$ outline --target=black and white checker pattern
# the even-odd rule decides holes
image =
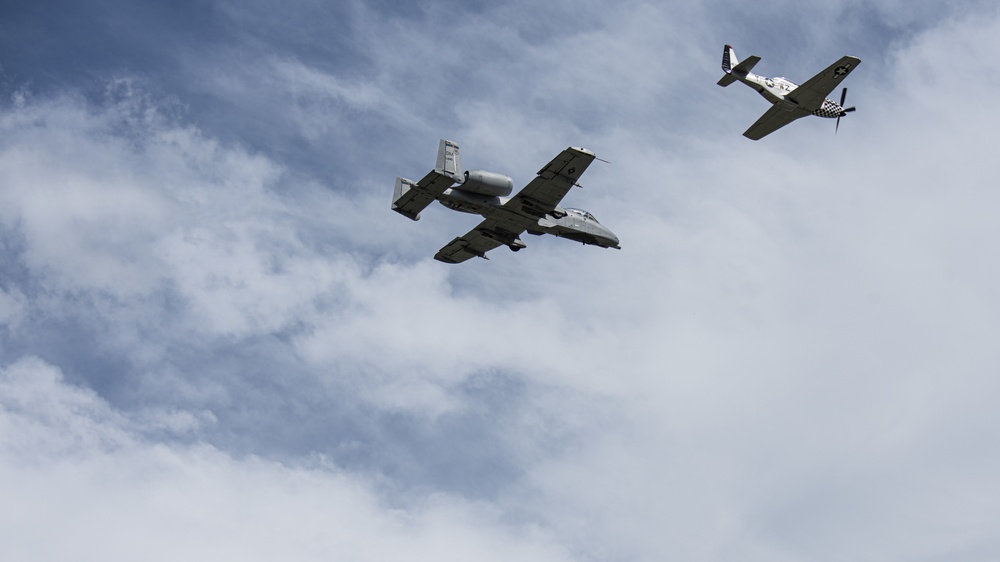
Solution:
[[[821,108],[813,112],[813,115],[828,118],[836,118],[842,115],[843,111],[842,107],[838,104],[829,100],[825,100]]]

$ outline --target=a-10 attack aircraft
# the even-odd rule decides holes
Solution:
[[[836,131],[839,127],[839,120],[848,113],[855,111],[855,107],[844,107],[847,88],[843,89],[839,104],[825,98],[841,81],[861,63],[860,58],[845,56],[801,85],[797,85],[782,77],[769,78],[753,74],[750,70],[760,61],[760,57],[752,56],[741,62],[730,45],[725,45],[721,64],[725,74],[717,84],[724,87],[738,80],[753,88],[774,105],[745,132],[744,136],[754,140],[758,140],[793,121],[808,115],[837,119]]]
[[[437,253],[435,259],[448,263],[459,263],[478,256],[486,259],[486,252],[505,244],[514,252],[526,247],[519,235],[526,231],[532,235],[550,234],[591,245],[620,249],[618,238],[587,211],[560,207],[559,203],[595,158],[595,154],[583,148],[569,147],[538,172],[538,176],[513,197],[507,198],[513,190],[513,179],[502,174],[480,170],[463,170],[458,145],[443,138],[440,142],[436,167],[417,183],[400,177],[396,178],[392,209],[412,220],[419,220],[421,211],[436,199],[452,210],[482,215],[485,219],[466,235],[456,238]]]

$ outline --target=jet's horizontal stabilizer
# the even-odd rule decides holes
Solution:
[[[440,196],[449,188],[456,183],[456,179],[461,172],[461,163],[458,154],[458,146],[449,141],[441,140],[438,158],[438,168],[429,172],[417,183],[404,178],[397,177],[391,209],[415,221],[420,219],[420,212]]]
[[[434,197],[421,190],[410,180],[397,176],[395,184],[392,207],[393,210],[414,221],[420,220],[420,212],[434,200]]]
[[[455,183],[453,178],[435,170],[430,172],[416,184],[409,180],[397,177],[392,206],[393,210],[415,221],[419,219],[419,213]]]

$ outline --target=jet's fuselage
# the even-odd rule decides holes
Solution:
[[[538,235],[546,233],[588,244],[606,247],[618,247],[619,239],[611,230],[599,223],[593,215],[583,210],[557,208],[554,212],[539,218],[537,225],[528,229],[529,233]],[[462,190],[460,185],[445,190],[438,198],[439,203],[450,209],[472,214],[477,214],[489,219],[495,213],[511,212],[502,206],[511,198],[483,195]]]

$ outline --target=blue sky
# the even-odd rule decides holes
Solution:
[[[995,560],[1000,554],[1000,457],[997,453],[1000,315],[995,147],[1000,14],[990,2],[718,2],[511,2],[173,2],[169,7],[125,2],[6,2],[0,10],[0,364],[0,558],[7,560],[335,559],[340,560]],[[465,165],[508,173],[520,186],[565,146],[585,146],[601,156],[563,202],[592,212],[622,239],[621,252],[531,236],[528,249],[450,267],[431,259],[438,248],[476,224],[476,218],[431,206],[415,224],[388,210],[395,176],[418,179],[432,167],[440,137],[461,143]],[[754,71],[800,82],[846,53],[864,61],[845,83],[857,111],[841,122],[806,118],[756,143],[740,135],[768,106],[748,87],[716,87],[724,43],[763,58]]]

